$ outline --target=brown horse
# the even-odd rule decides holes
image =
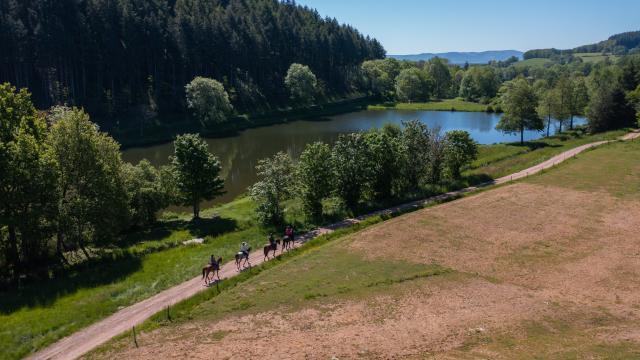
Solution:
[[[244,266],[248,263],[250,268],[251,266],[251,265],[249,261],[249,255],[248,255],[251,251],[251,247],[249,247],[246,254],[241,251],[235,254],[235,260],[237,267],[238,271],[240,271],[240,264],[244,258],[244,261],[245,259],[243,266]]]
[[[282,242],[282,246],[281,253],[284,252],[285,249],[288,250],[292,248],[295,240],[287,235],[283,237]]]
[[[280,239],[276,239],[273,245],[269,244],[266,244],[263,249],[264,254],[264,258],[266,261],[269,257],[268,256],[269,252],[273,252],[273,254],[274,258],[276,253],[277,247],[281,241]]]
[[[214,281],[216,275],[219,282],[220,279],[219,272],[222,260],[221,256],[212,264],[207,264],[202,270],[202,277],[205,281],[205,285],[209,285],[213,279]],[[210,279],[210,274],[211,274],[215,277],[212,279]]]

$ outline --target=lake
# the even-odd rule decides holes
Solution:
[[[271,156],[279,151],[287,151],[292,157],[297,158],[307,144],[316,141],[331,143],[341,134],[381,127],[386,123],[394,123],[400,125],[403,120],[420,119],[431,128],[440,127],[443,132],[456,129],[468,131],[479,144],[487,144],[519,141],[519,134],[505,134],[494,129],[501,115],[478,112],[410,111],[387,110],[364,111],[333,116],[323,120],[299,121],[245,130],[237,136],[225,138],[207,139],[210,149],[220,160],[227,193],[221,197],[216,199],[216,203],[227,202],[246,192],[247,188],[256,181],[255,166],[259,159]],[[174,151],[171,143],[147,147],[127,149],[123,153],[123,160],[136,163],[145,158],[156,166],[168,163],[168,158]],[[525,133],[525,140],[533,140],[544,136],[542,132],[529,131]],[[583,124],[585,120],[577,117],[573,124]],[[203,207],[212,204],[207,202]],[[555,132],[554,124],[551,131]]]

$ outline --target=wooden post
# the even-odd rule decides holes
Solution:
[[[172,321],[170,313],[170,305],[168,305],[166,309],[167,320],[170,321]]]
[[[140,347],[138,345],[136,334],[135,326],[134,325],[132,329],[133,335],[133,337],[136,348]]]

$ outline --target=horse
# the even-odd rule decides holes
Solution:
[[[294,239],[287,235],[282,239],[282,246],[281,253],[284,252],[285,249],[289,250],[293,246],[294,242]]]
[[[209,277],[210,274],[214,274],[214,280],[216,275],[217,277],[219,282],[220,278],[219,273],[220,267],[222,260],[221,256],[212,264],[208,264],[202,268],[202,277],[205,281],[205,285],[209,285],[211,281]]]
[[[269,244],[266,244],[263,249],[264,255],[264,259],[267,260],[268,258],[268,253],[271,251],[273,251],[273,256],[275,257],[276,252],[278,244],[280,244],[281,239],[277,239],[274,243],[273,245]]]
[[[248,262],[250,268],[251,266],[251,265],[249,261],[249,255],[248,255],[251,251],[251,247],[249,247],[246,254],[241,251],[235,254],[235,262],[236,260],[237,269],[240,270],[240,264],[243,259],[245,260],[244,264],[242,265],[245,266]]]

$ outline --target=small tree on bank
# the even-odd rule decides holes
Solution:
[[[497,129],[507,133],[520,133],[520,143],[524,144],[524,130],[535,130],[539,131],[544,129],[544,124],[538,115],[536,109],[538,102],[534,90],[524,78],[520,78],[504,84],[500,98],[502,104],[502,108],[504,113],[496,127]]]
[[[467,131],[459,130],[453,130],[446,133],[445,157],[445,161],[450,174],[453,179],[459,179],[461,175],[461,168],[469,164],[477,158],[478,150],[477,144],[471,137]]]
[[[195,77],[190,83],[185,86],[187,106],[192,110],[197,118],[204,127],[209,128],[216,124],[226,121],[228,115],[232,112],[233,108],[230,102],[229,97],[222,84],[216,80],[203,77]]]
[[[290,196],[293,177],[293,163],[291,157],[286,153],[280,152],[272,157],[260,160],[256,168],[258,180],[249,190],[251,198],[255,201],[257,205],[256,212],[260,221],[264,224],[278,226],[284,224],[284,210],[281,203]]]
[[[213,154],[208,151],[207,143],[196,134],[186,134],[178,136],[174,142],[174,156],[171,157],[171,162],[175,179],[175,184],[178,194],[178,204],[186,206],[191,206],[193,210],[193,214],[194,218],[200,218],[200,201],[211,200],[223,194],[224,181],[220,176],[221,167],[219,161]]]
[[[315,75],[308,66],[296,63],[293,63],[288,70],[285,78],[284,83],[289,92],[291,99],[296,103],[305,106],[312,104],[315,99],[317,92],[318,81]]]
[[[322,200],[330,195],[332,186],[331,149],[327,144],[320,142],[308,144],[303,151],[297,164],[297,182],[302,200],[305,213],[310,219],[317,220],[322,219]]]

